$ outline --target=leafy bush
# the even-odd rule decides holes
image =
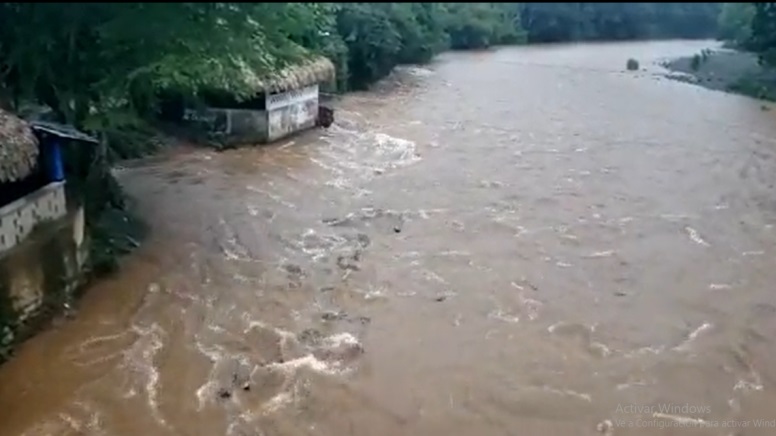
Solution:
[[[342,5],[337,16],[337,28],[339,33],[348,49],[348,71],[350,75],[350,85],[356,88],[361,88],[388,74],[398,61],[398,55],[401,50],[401,37],[389,16],[393,5],[388,3],[378,4],[350,3]]]
[[[746,44],[751,37],[752,31],[752,23],[755,13],[755,8],[753,3],[723,3],[718,19],[718,37],[723,40],[731,42],[735,46],[742,46]]]
[[[745,46],[750,49],[758,53],[761,63],[772,66],[776,66],[776,3],[754,3],[755,13],[752,19],[751,32],[751,37]]]
[[[451,48],[456,49],[478,49],[490,47],[491,45],[521,42],[526,38],[519,25],[519,11],[515,4],[483,3],[449,3],[447,7],[447,21],[445,29],[449,35]]]

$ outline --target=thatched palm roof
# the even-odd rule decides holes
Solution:
[[[321,56],[309,58],[294,65],[289,66],[274,74],[261,77],[250,71],[246,71],[246,80],[250,87],[254,88],[258,92],[270,93],[277,92],[283,92],[333,80],[335,76],[335,67],[328,58]]]
[[[30,127],[25,121],[6,111],[0,109],[0,182],[13,182],[24,178],[30,174],[36,164],[39,151],[37,140]]]

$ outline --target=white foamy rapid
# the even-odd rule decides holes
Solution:
[[[376,177],[381,176],[390,170],[410,165],[420,160],[416,150],[416,142],[400,138],[381,132],[345,127],[354,123],[343,122],[335,124],[329,129],[328,135],[324,138],[328,144],[327,148],[320,149],[320,153],[324,158],[312,158],[312,162],[332,174],[333,179],[325,184],[339,189],[354,190],[363,194],[362,185]]]

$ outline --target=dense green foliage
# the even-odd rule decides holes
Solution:
[[[280,22],[281,17],[291,23],[295,18],[296,4],[142,3],[82,3],[64,4],[1,3],[0,8],[0,69],[6,90],[16,99],[31,100],[48,105],[64,121],[83,127],[99,124],[101,115],[126,110],[143,116],[153,108],[153,98],[159,89],[174,89],[192,94],[208,86],[222,87],[238,94],[248,94],[242,69],[246,67],[258,71],[268,71],[302,53],[289,38],[294,32],[294,26],[275,27],[269,24]],[[259,25],[251,16],[261,16],[265,24]]]
[[[732,43],[736,46],[743,47],[750,41],[752,23],[755,13],[755,8],[753,3],[723,3],[718,19],[719,38]]]
[[[402,63],[420,63],[429,61],[434,55],[447,48],[462,49],[486,48],[497,44],[521,42],[523,38],[519,25],[517,4],[479,3],[343,3],[333,8],[336,18],[336,28],[327,34],[333,39],[341,39],[346,49],[348,86],[352,88],[362,88],[387,74],[396,65]]]
[[[776,65],[776,3],[754,3],[755,11],[752,21],[751,37],[748,44],[748,47],[759,54],[762,62],[771,65]]]
[[[776,3],[725,3],[722,7],[718,18],[719,30],[719,37],[735,46],[753,51],[759,55],[761,63],[772,66],[776,65]]]
[[[554,42],[584,40],[619,40],[675,37],[688,38],[706,37],[715,34],[719,4],[715,3],[525,3],[521,9],[522,25],[527,32],[529,42]]]

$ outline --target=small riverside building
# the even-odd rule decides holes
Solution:
[[[41,149],[39,141],[32,128],[27,122],[4,110],[0,110],[0,253],[9,250],[24,240],[40,222],[62,218],[66,213],[64,175],[60,157]],[[50,171],[46,171],[47,165]]]
[[[312,57],[298,64],[290,66],[271,76],[259,77],[250,73],[246,73],[246,82],[257,92],[253,98],[240,102],[223,95],[215,95],[205,96],[203,104],[198,107],[186,107],[183,114],[183,121],[190,125],[196,125],[207,133],[210,138],[222,144],[227,145],[272,142],[297,132],[315,127],[318,119],[320,88],[322,84],[332,83],[335,77],[335,68],[329,59],[322,57]]]
[[[40,121],[29,123],[6,111],[0,109],[0,253],[8,250],[20,243],[41,223],[58,219],[67,215],[65,168],[63,156],[63,147],[66,142],[75,142],[83,144],[96,144],[97,140],[66,125]]]
[[[65,168],[63,153],[64,145],[90,146],[98,141],[67,126],[43,122],[29,123],[0,108],[0,363],[8,355],[13,345],[32,332],[37,322],[67,306],[70,296],[80,282],[87,252],[84,242],[84,211],[81,205],[67,202]]]

